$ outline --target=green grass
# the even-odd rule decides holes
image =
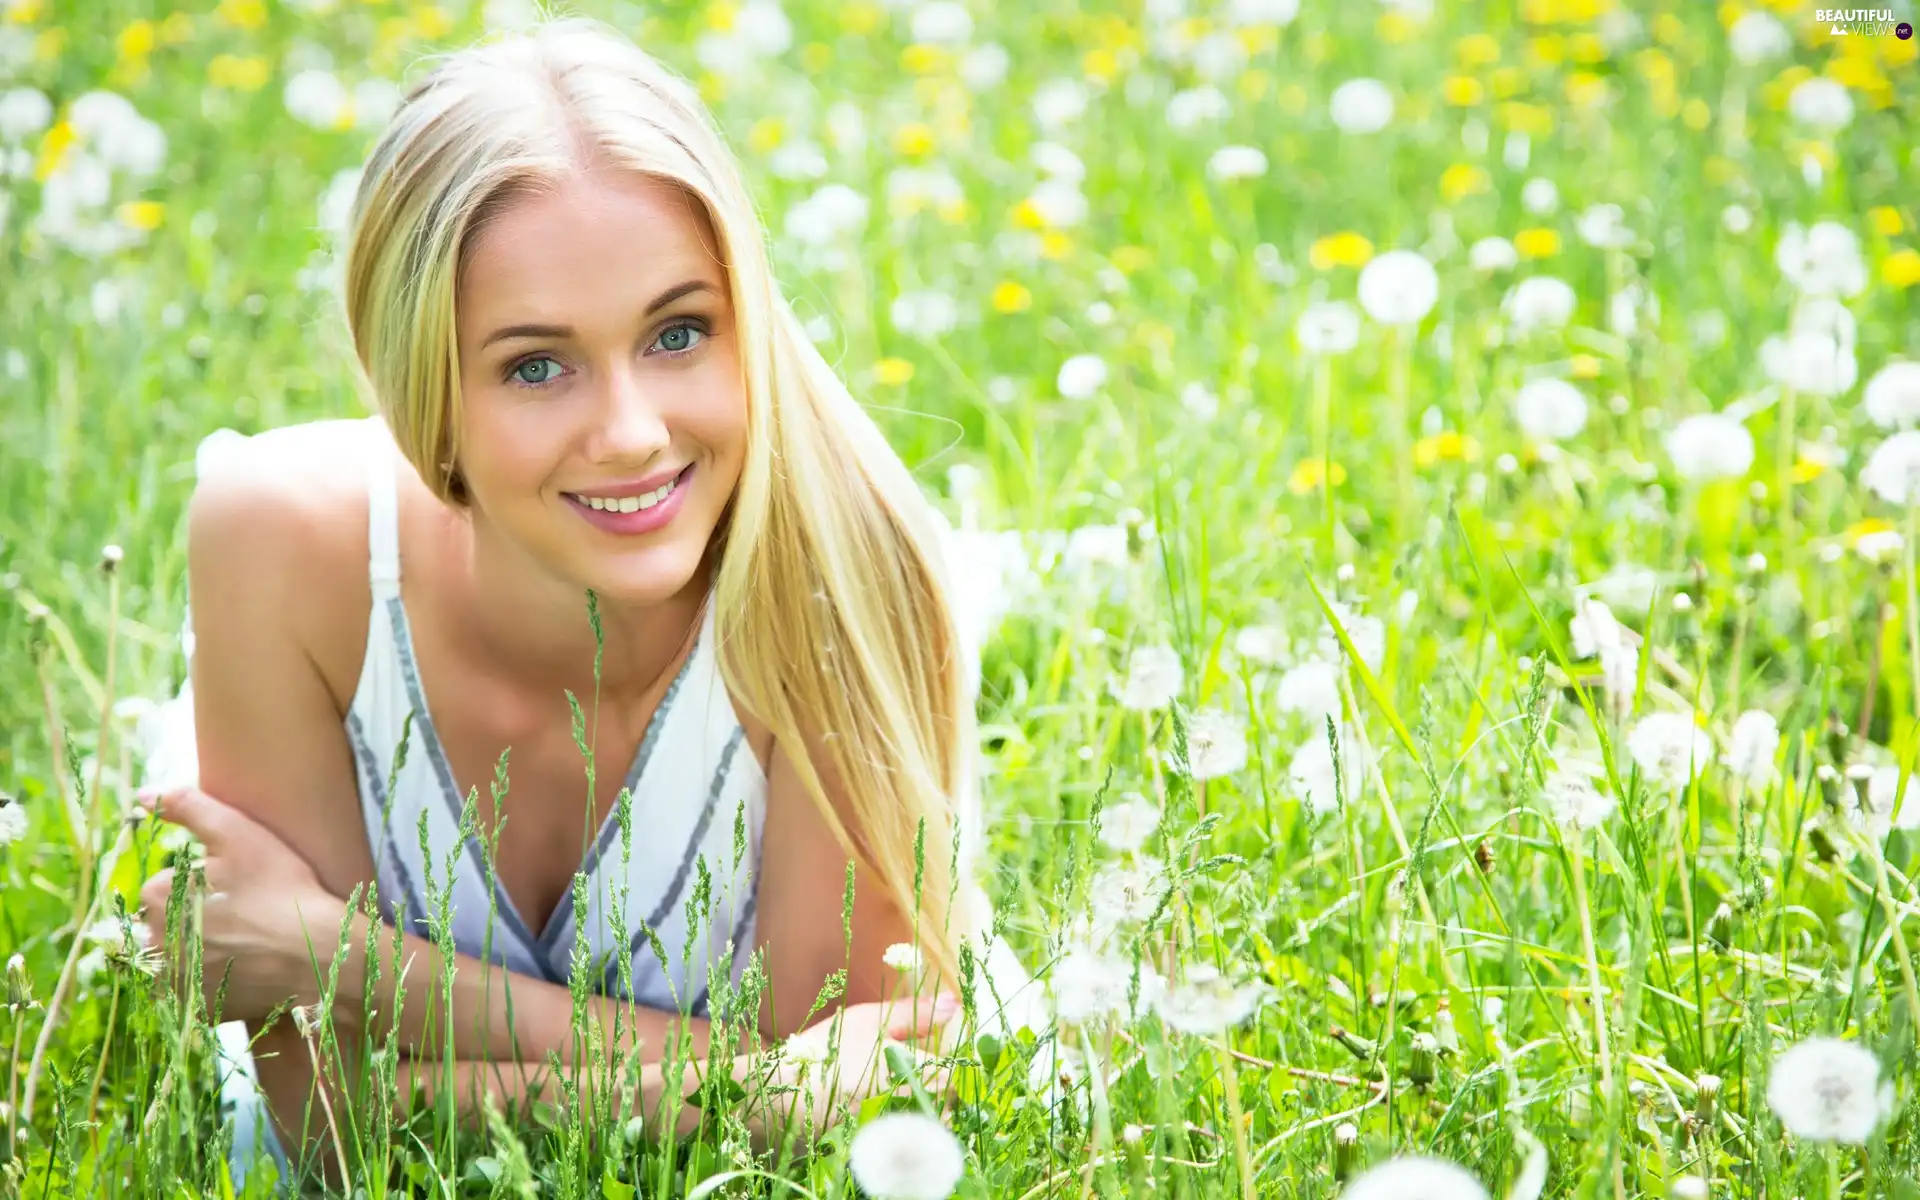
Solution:
[[[1021,956],[1044,969],[1111,854],[1094,836],[1095,808],[1137,791],[1167,808],[1151,851],[1184,873],[1133,946],[1269,984],[1272,998],[1225,1043],[1170,1031],[1151,1013],[1063,1034],[1097,1062],[1090,1108],[1029,1087],[1030,1045],[966,1045],[942,1116],[968,1149],[964,1196],[1335,1194],[1336,1126],[1357,1126],[1356,1164],[1421,1152],[1460,1162],[1502,1195],[1543,1146],[1547,1196],[1664,1196],[1674,1176],[1705,1176],[1715,1196],[1918,1196],[1911,984],[1913,834],[1852,837],[1832,768],[1913,761],[1920,669],[1911,545],[1880,565],[1849,549],[1870,518],[1911,533],[1914,519],[1859,483],[1880,431],[1862,410],[1862,384],[1890,359],[1920,357],[1915,43],[1826,36],[1805,7],[1781,15],[1796,44],[1765,68],[1737,63],[1709,6],[1642,6],[1630,42],[1609,42],[1628,6],[1441,2],[1427,21],[1391,17],[1375,4],[1313,5],[1287,28],[1248,31],[1221,123],[1174,131],[1165,104],[1195,73],[1161,53],[1137,3],[1092,17],[1065,0],[973,6],[974,38],[1012,52],[1004,84],[962,86],[950,57],[909,50],[909,11],[792,0],[793,51],[734,79],[704,76],[695,40],[727,22],[718,4],[584,5],[697,79],[746,163],[798,311],[832,319],[826,351],[943,504],[954,464],[980,468],[979,524],[1038,532],[1126,524],[1131,555],[1023,590],[986,651],[983,709],[994,896]],[[112,192],[158,224],[141,245],[89,260],[34,233],[35,179],[0,187],[0,790],[26,808],[27,837],[0,850],[0,945],[38,1005],[0,1011],[9,1130],[38,1044],[37,1106],[0,1159],[0,1195],[225,1196],[205,1020],[147,975],[110,961],[48,1006],[90,902],[88,864],[110,861],[103,915],[165,863],[161,848],[120,822],[140,775],[125,726],[101,720],[115,698],[171,696],[183,675],[184,511],[201,436],[359,412],[323,296],[297,283],[325,251],[318,197],[369,145],[369,129],[312,130],[280,102],[286,79],[324,47],[349,84],[477,34],[478,8],[341,0],[324,16],[235,0],[176,12],[131,0],[0,2],[0,89],[30,83],[64,105],[109,86],[167,132],[165,166]],[[390,1129],[349,1112],[367,1144],[359,1195],[681,1196],[732,1170],[727,1194],[854,1195],[843,1146],[860,1113],[807,1159],[752,1160],[727,1105],[685,1146],[651,1143],[570,1083],[529,1123],[460,1133],[434,1108]],[[1347,716],[1375,760],[1332,814],[1309,811],[1288,764],[1324,727],[1277,705],[1276,671],[1235,650],[1241,629],[1276,625],[1310,652],[1332,600],[1385,622],[1384,656],[1341,674]],[[1860,382],[1833,397],[1783,394],[1763,373],[1759,347],[1796,309],[1773,252],[1789,225],[1826,219],[1854,229],[1869,280],[1852,298]],[[1789,1138],[1765,1101],[1770,1063],[1816,1032],[1856,1039],[1879,1054],[1901,1100],[1863,1148]],[[1363,324],[1356,350],[1319,364],[1295,345],[1294,321],[1314,300],[1355,298],[1355,268],[1315,262],[1338,232],[1435,259],[1440,300],[1415,331]],[[1742,710],[1768,711],[1784,732],[1774,783],[1743,789],[1717,764],[1677,791],[1646,780],[1625,745],[1638,717],[1692,707],[1721,748]],[[1123,710],[1110,690],[1132,647],[1162,643],[1185,660],[1179,714],[1222,709],[1247,721],[1249,763],[1198,791],[1169,769],[1176,713]],[[810,260],[780,237],[785,212],[819,184],[777,177],[769,154],[803,137],[824,146],[828,175],[871,198],[869,222],[841,266]],[[1615,712],[1568,636],[1577,587],[1625,566],[1651,569],[1658,587],[1612,605],[1644,642],[1632,696]],[[1758,453],[1747,478],[1697,484],[1678,475],[1663,440],[1682,417],[1741,404]],[[1619,811],[1582,837],[1561,832],[1539,798],[1554,760],[1604,759]],[[1511,400],[1537,374],[1574,379],[1589,397],[1586,428],[1551,454],[1526,445]],[[1033,143],[1049,136],[1084,160],[1087,220],[1063,231],[1032,228]],[[1532,273],[1565,279],[1580,300],[1567,329],[1502,338],[1501,297]],[[1807,72],[1845,78],[1858,110],[1850,127],[1823,139],[1793,125],[1784,97]],[[1327,97],[1355,75],[1385,80],[1400,107],[1387,129],[1360,139],[1332,127]],[[951,171],[964,207],[891,215],[887,178],[909,162]],[[933,339],[897,331],[891,301],[923,288],[954,298],[959,327]],[[1034,91],[1091,73],[1112,77],[1058,133],[1034,126]],[[1520,234],[1545,255],[1493,276],[1468,267],[1466,246]],[[1578,236],[1581,211],[1618,203],[1635,244],[1604,250]],[[1104,358],[1109,379],[1091,399],[1061,397],[1055,372],[1080,352]],[[1215,182],[1207,158],[1235,142],[1266,153],[1264,178]],[[1609,298],[1632,283],[1659,303],[1630,333],[1612,328]],[[864,116],[864,150],[827,133],[836,102]],[[1558,185],[1555,211],[1527,212],[1521,185],[1538,176]],[[1822,470],[1802,446],[1828,437],[1848,457]],[[1336,485],[1314,482],[1323,440]]]

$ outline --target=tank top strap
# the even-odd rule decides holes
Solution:
[[[369,576],[374,599],[378,603],[398,594],[400,570],[397,494],[392,456],[386,451],[386,431],[377,417],[368,420],[370,448],[367,458],[369,493]]]

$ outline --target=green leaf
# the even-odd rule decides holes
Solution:
[[[637,1191],[633,1185],[619,1180],[613,1173],[609,1166],[603,1175],[601,1183],[601,1194],[604,1200],[634,1200]]]

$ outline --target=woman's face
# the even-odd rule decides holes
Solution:
[[[459,467],[476,516],[560,577],[616,601],[653,604],[681,592],[697,570],[742,470],[748,415],[728,283],[710,223],[698,202],[675,186],[618,171],[571,175],[550,192],[520,197],[493,218],[473,244],[456,295],[462,428]]]

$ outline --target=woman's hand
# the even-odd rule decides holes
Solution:
[[[843,1103],[856,1108],[872,1096],[911,1096],[911,1084],[895,1081],[885,1053],[887,1045],[897,1046],[915,1071],[921,1087],[937,1100],[948,1090],[948,1074],[926,1048],[940,1045],[943,1031],[960,1012],[959,1001],[948,993],[935,997],[912,997],[846,1006],[787,1039],[775,1083],[795,1089],[784,1097],[781,1116],[805,1135],[828,1128]],[[837,1021],[837,1054],[829,1051],[834,1042]]]
[[[315,1003],[348,913],[345,902],[325,891],[308,862],[267,829],[243,813],[192,787],[141,795],[140,805],[156,817],[186,828],[204,847],[205,894],[190,897],[198,911],[204,987],[209,1004],[217,997],[224,979],[226,990],[221,1019],[260,1022],[281,1003]],[[177,972],[186,969],[189,932],[177,946],[166,945],[167,907],[175,873],[170,867],[148,880],[141,893],[152,944],[168,951]]]

